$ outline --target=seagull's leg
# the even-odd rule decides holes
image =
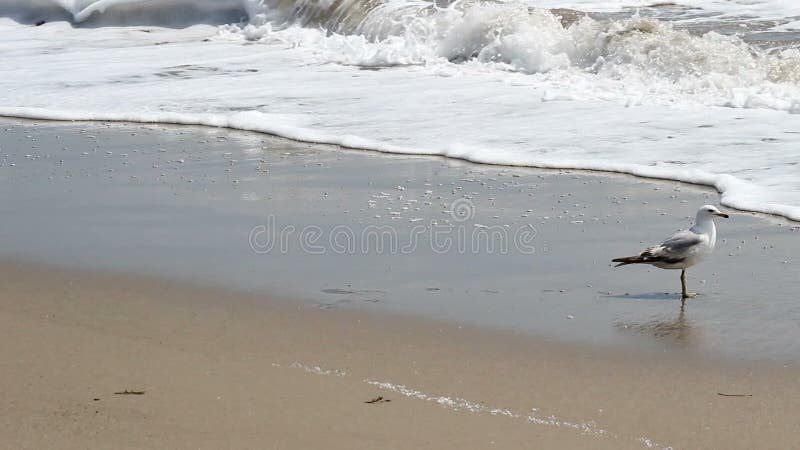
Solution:
[[[691,293],[687,292],[686,283],[686,277],[685,279],[686,270],[682,269],[681,275],[682,293],[682,305],[684,301],[685,303],[685,299],[694,297],[698,294],[694,293]]]
[[[682,269],[680,278],[682,286],[682,299],[688,298],[687,297],[687,293],[685,275],[685,269]]]

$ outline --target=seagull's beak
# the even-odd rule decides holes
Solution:
[[[713,215],[724,218],[729,218],[729,215],[724,213],[714,213]]]

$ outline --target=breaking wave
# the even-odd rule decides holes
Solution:
[[[642,97],[642,101],[661,104],[688,101],[705,105],[773,109],[800,113],[800,50],[795,46],[768,48],[752,46],[736,36],[717,33],[694,34],[669,22],[634,15],[615,19],[598,17],[573,9],[539,9],[521,1],[487,1],[459,0],[453,2],[418,0],[9,0],[0,5],[0,13],[26,22],[65,19],[77,24],[120,24],[141,23],[180,26],[198,22],[220,24],[223,37],[251,41],[284,41],[314,50],[324,62],[371,68],[393,66],[452,64],[478,64],[481,68],[532,75],[570,88],[556,94],[557,99],[576,100]]]
[[[444,7],[427,1],[391,0],[343,0],[324,6],[318,1],[251,3],[249,23],[224,26],[222,32],[225,36],[252,41],[287,41],[293,45],[313,48],[327,62],[365,67],[380,67],[404,65],[432,65],[446,63],[476,63],[493,70],[516,72],[569,83],[573,87],[564,99],[607,99],[610,93],[650,97],[659,104],[688,100],[706,105],[774,109],[800,113],[800,51],[796,48],[768,49],[750,45],[738,37],[711,32],[699,36],[668,22],[636,16],[613,20],[598,19],[579,11],[537,9],[520,2],[456,2]],[[597,89],[598,81],[609,89]]]

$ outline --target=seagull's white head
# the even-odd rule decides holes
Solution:
[[[697,220],[699,221],[702,219],[713,219],[714,216],[725,218],[729,218],[729,215],[719,211],[718,208],[712,205],[703,205],[697,213]]]

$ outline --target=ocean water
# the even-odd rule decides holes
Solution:
[[[800,3],[793,0],[680,0],[673,2],[630,0],[425,1],[419,0],[266,1],[248,0],[6,0],[0,3],[0,115],[63,120],[115,120],[211,125],[264,132],[303,141],[388,152],[439,155],[490,164],[605,170],[710,185],[720,191],[723,205],[800,220]]]

